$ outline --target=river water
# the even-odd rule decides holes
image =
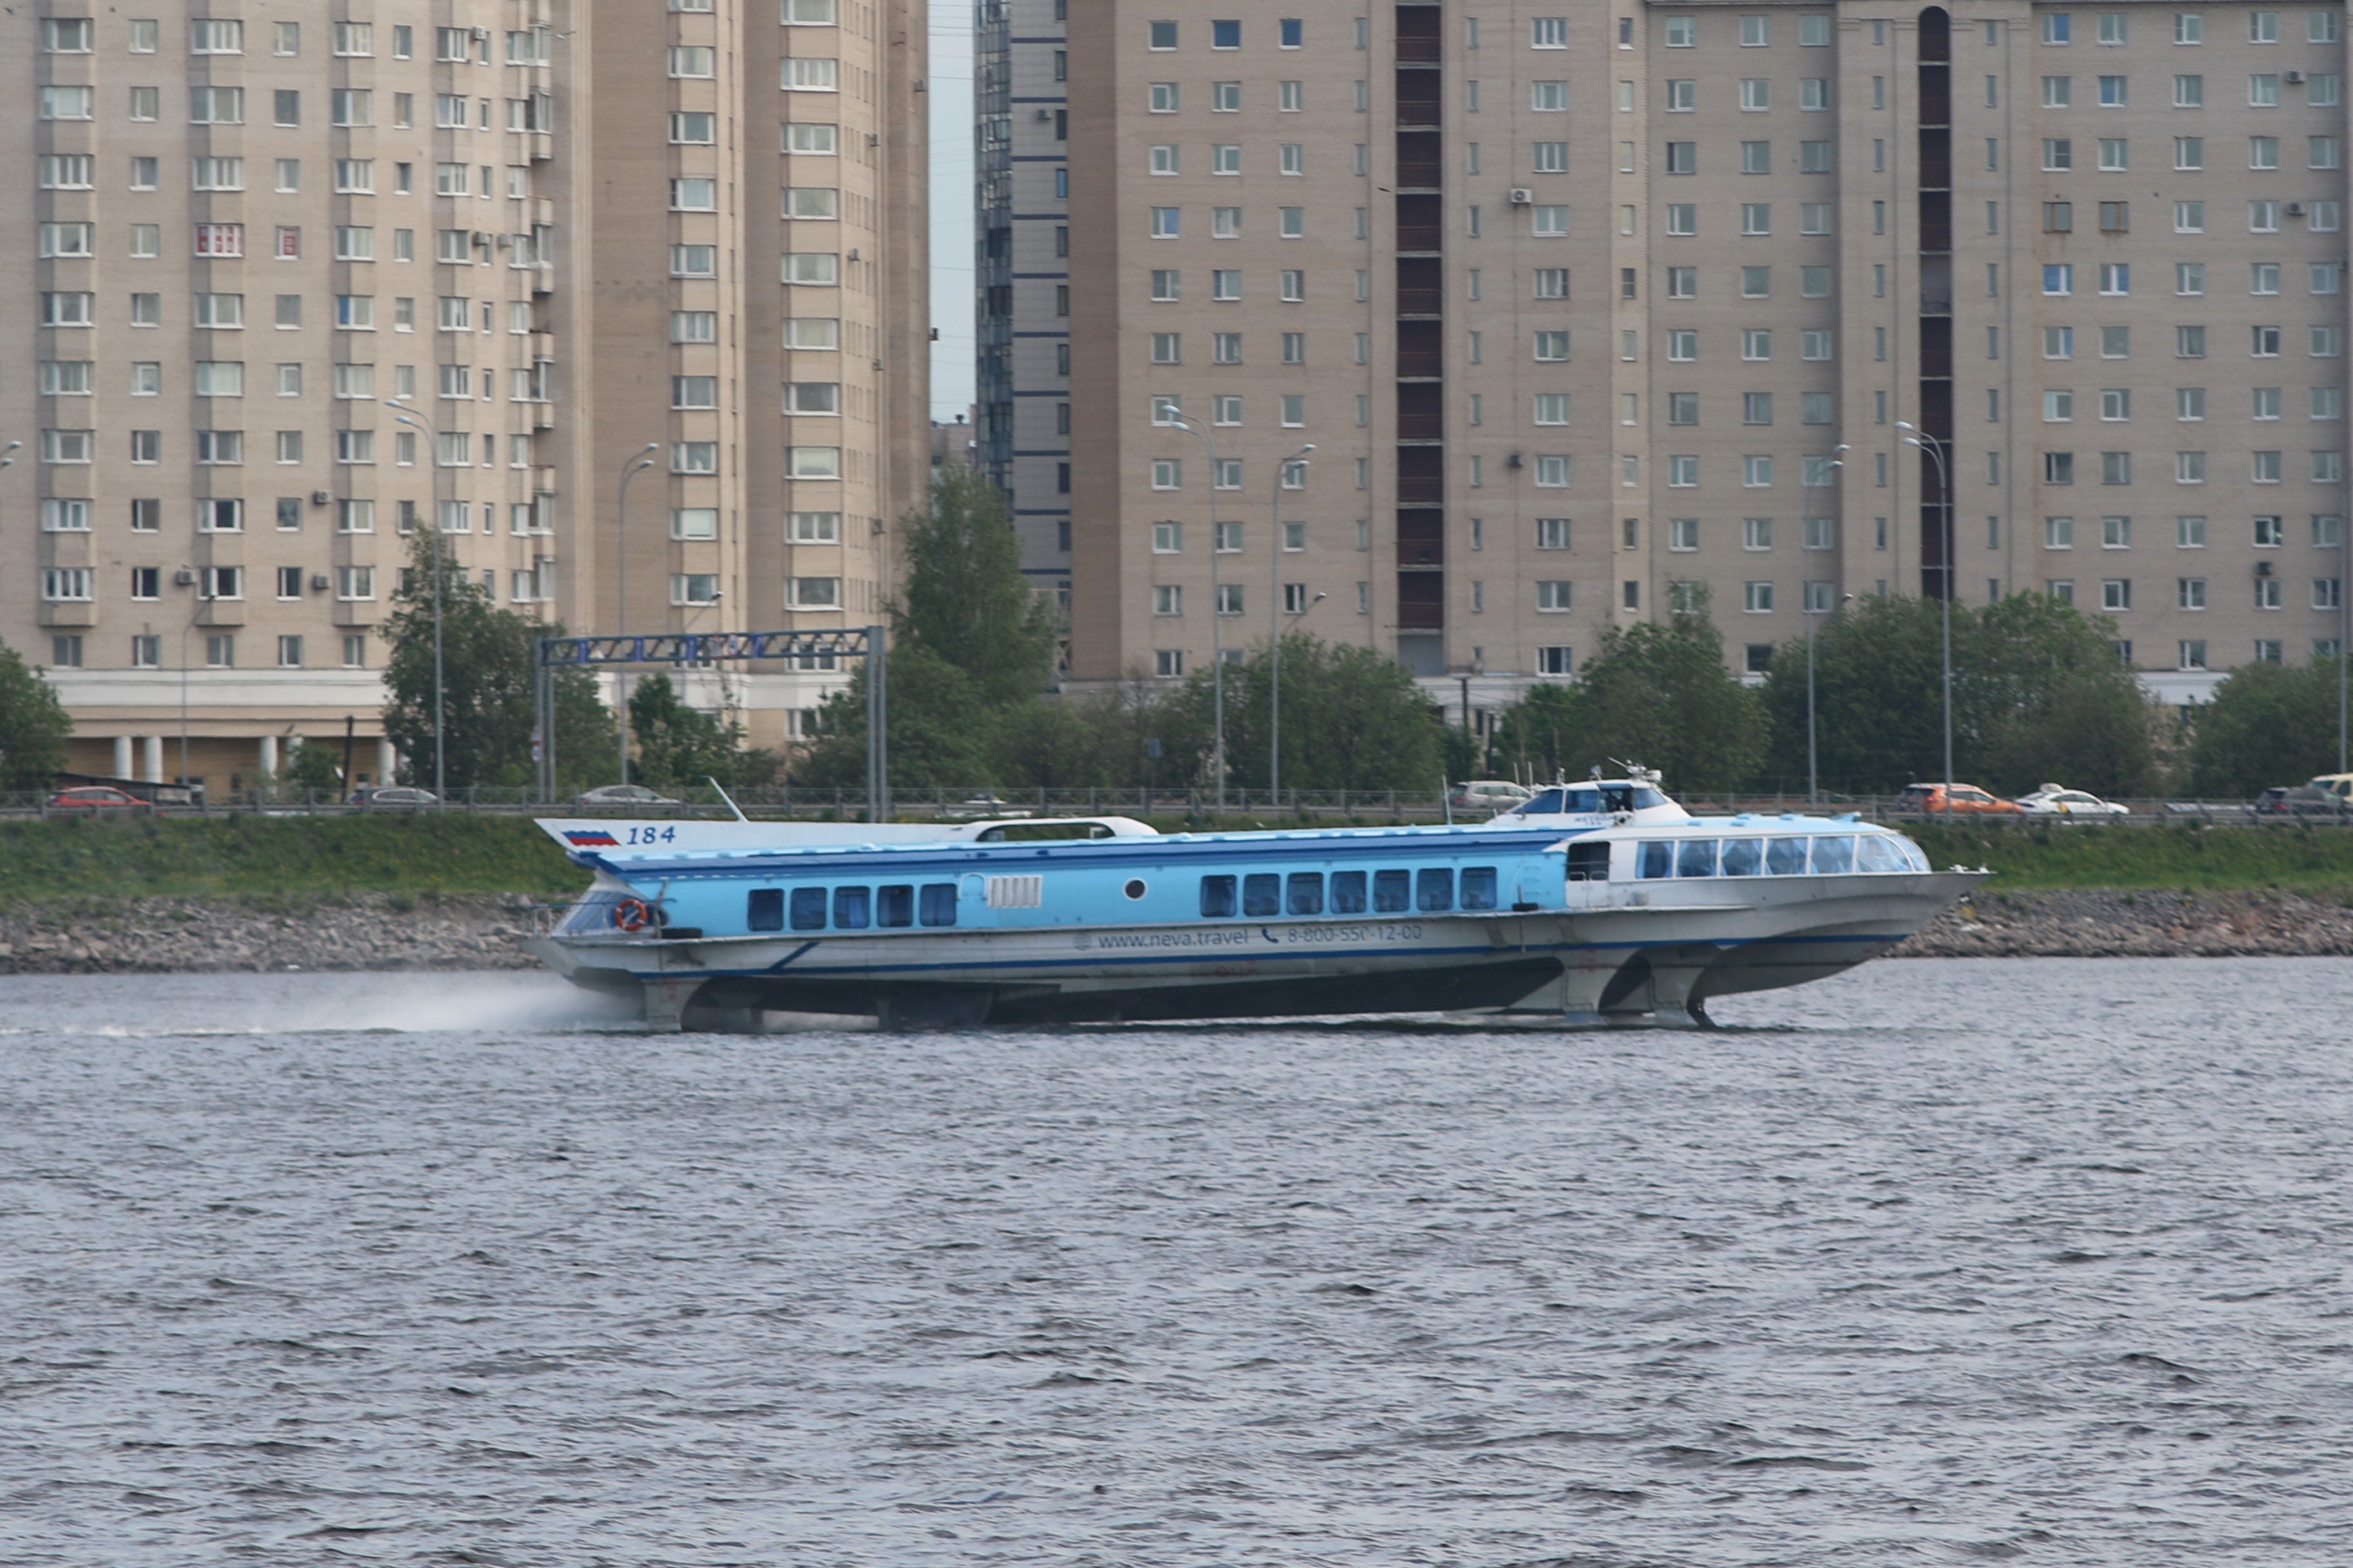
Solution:
[[[0,980],[0,1563],[14,1564],[1440,1564],[1615,1568],[1940,1563],[2339,1565],[2353,1558],[2353,1309],[2348,1293],[2350,963],[2184,960],[1889,962],[1809,988],[1719,1003],[1719,1033],[1567,1033],[1426,1025],[1140,1027],[1013,1034],[640,1037],[603,1026],[590,1004],[539,976],[222,976]]]

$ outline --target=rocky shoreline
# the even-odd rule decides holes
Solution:
[[[536,967],[517,939],[528,930],[530,898],[356,894],[264,902],[163,898],[0,909],[0,975],[17,974],[343,971],[477,971]]]
[[[2339,900],[2274,891],[2199,893],[2168,890],[2059,889],[2008,892],[1979,891],[1893,951],[1892,957],[2065,956],[2353,956],[2353,910]]]
[[[520,946],[533,900],[522,897],[359,895],[265,902],[166,898],[0,909],[0,974],[329,971],[470,971],[534,968],[536,962]],[[2353,908],[2330,900],[2278,892],[2207,893],[2084,889],[1978,893],[1894,951],[1900,957],[2353,955]]]

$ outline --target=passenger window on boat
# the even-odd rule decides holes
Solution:
[[[790,928],[796,931],[822,931],[826,926],[827,889],[820,888],[795,888],[790,894]]]
[[[748,891],[746,898],[746,926],[750,931],[774,931],[784,928],[784,894],[781,889],[755,889]]]
[[[1848,836],[1824,836],[1812,839],[1811,869],[1814,874],[1838,874],[1849,872],[1853,868],[1854,837]]]
[[[1599,789],[1588,787],[1581,787],[1565,791],[1565,799],[1559,810],[1571,814],[1588,814],[1599,812],[1602,808]]]
[[[1453,874],[1451,868],[1427,867],[1417,873],[1416,909],[1423,913],[1449,910],[1453,905]]]
[[[957,888],[955,884],[925,884],[919,889],[918,901],[919,921],[923,927],[951,927],[956,924]]]
[[[1558,815],[1568,809],[1564,803],[1565,792],[1556,789],[1542,791],[1514,809],[1516,814],[1534,816]]]
[[[1898,846],[1910,869],[1921,872],[1930,872],[1933,868],[1924,850],[1915,843],[1899,835],[1894,837],[1894,842]]]
[[[1289,875],[1285,892],[1285,911],[1292,915],[1311,915],[1322,913],[1324,905],[1324,879],[1319,873],[1293,873]]]
[[[1228,875],[1203,877],[1200,880],[1200,915],[1205,918],[1230,917],[1237,912],[1237,878]]]
[[[1700,878],[1712,877],[1716,874],[1717,841],[1698,839],[1682,841],[1677,849],[1677,877],[1682,878]]]
[[[1720,860],[1720,874],[1726,877],[1747,877],[1760,874],[1763,854],[1763,840],[1750,839],[1730,839],[1723,841]]]
[[[870,889],[863,887],[843,887],[835,889],[833,905],[833,924],[836,929],[849,930],[865,930],[870,923]]]
[[[1333,913],[1357,914],[1365,912],[1367,907],[1367,879],[1366,871],[1334,872],[1330,879],[1330,908]]]
[[[1775,837],[1768,842],[1767,851],[1767,874],[1778,876],[1802,875],[1806,870],[1808,840],[1802,837]]]
[[[1496,909],[1497,878],[1496,868],[1465,868],[1461,872],[1460,891],[1461,908],[1467,910],[1484,910]]]
[[[907,928],[914,924],[914,888],[910,885],[881,886],[876,889],[876,924],[883,928]]]
[[[1567,879],[1570,881],[1608,881],[1611,845],[1606,842],[1572,843],[1567,850]]]
[[[1638,876],[1642,879],[1663,879],[1672,875],[1674,846],[1670,841],[1656,840],[1641,843]]]
[[[1410,889],[1409,873],[1402,868],[1376,871],[1374,878],[1374,909],[1376,912],[1401,912],[1410,909]]]
[[[1906,858],[1897,846],[1897,841],[1887,836],[1872,835],[1860,837],[1857,841],[1857,869],[1866,872],[1900,872],[1909,868]]]
[[[1271,916],[1280,913],[1281,899],[1281,879],[1278,873],[1250,874],[1243,879],[1243,910],[1247,916]]]

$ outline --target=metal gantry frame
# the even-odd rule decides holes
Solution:
[[[867,659],[867,812],[869,822],[887,822],[891,807],[887,769],[887,630],[880,624],[861,628],[816,632],[686,632],[575,637],[544,637],[538,639],[534,688],[537,780],[542,798],[552,799],[556,790],[554,675],[563,668],[656,664],[687,667],[727,661],[861,658]]]

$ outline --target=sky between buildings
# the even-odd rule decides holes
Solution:
[[[938,339],[932,350],[933,418],[950,422],[967,412],[975,398],[975,342],[972,93],[972,0],[932,0],[929,25],[930,56],[928,97],[930,100],[931,310]]]

